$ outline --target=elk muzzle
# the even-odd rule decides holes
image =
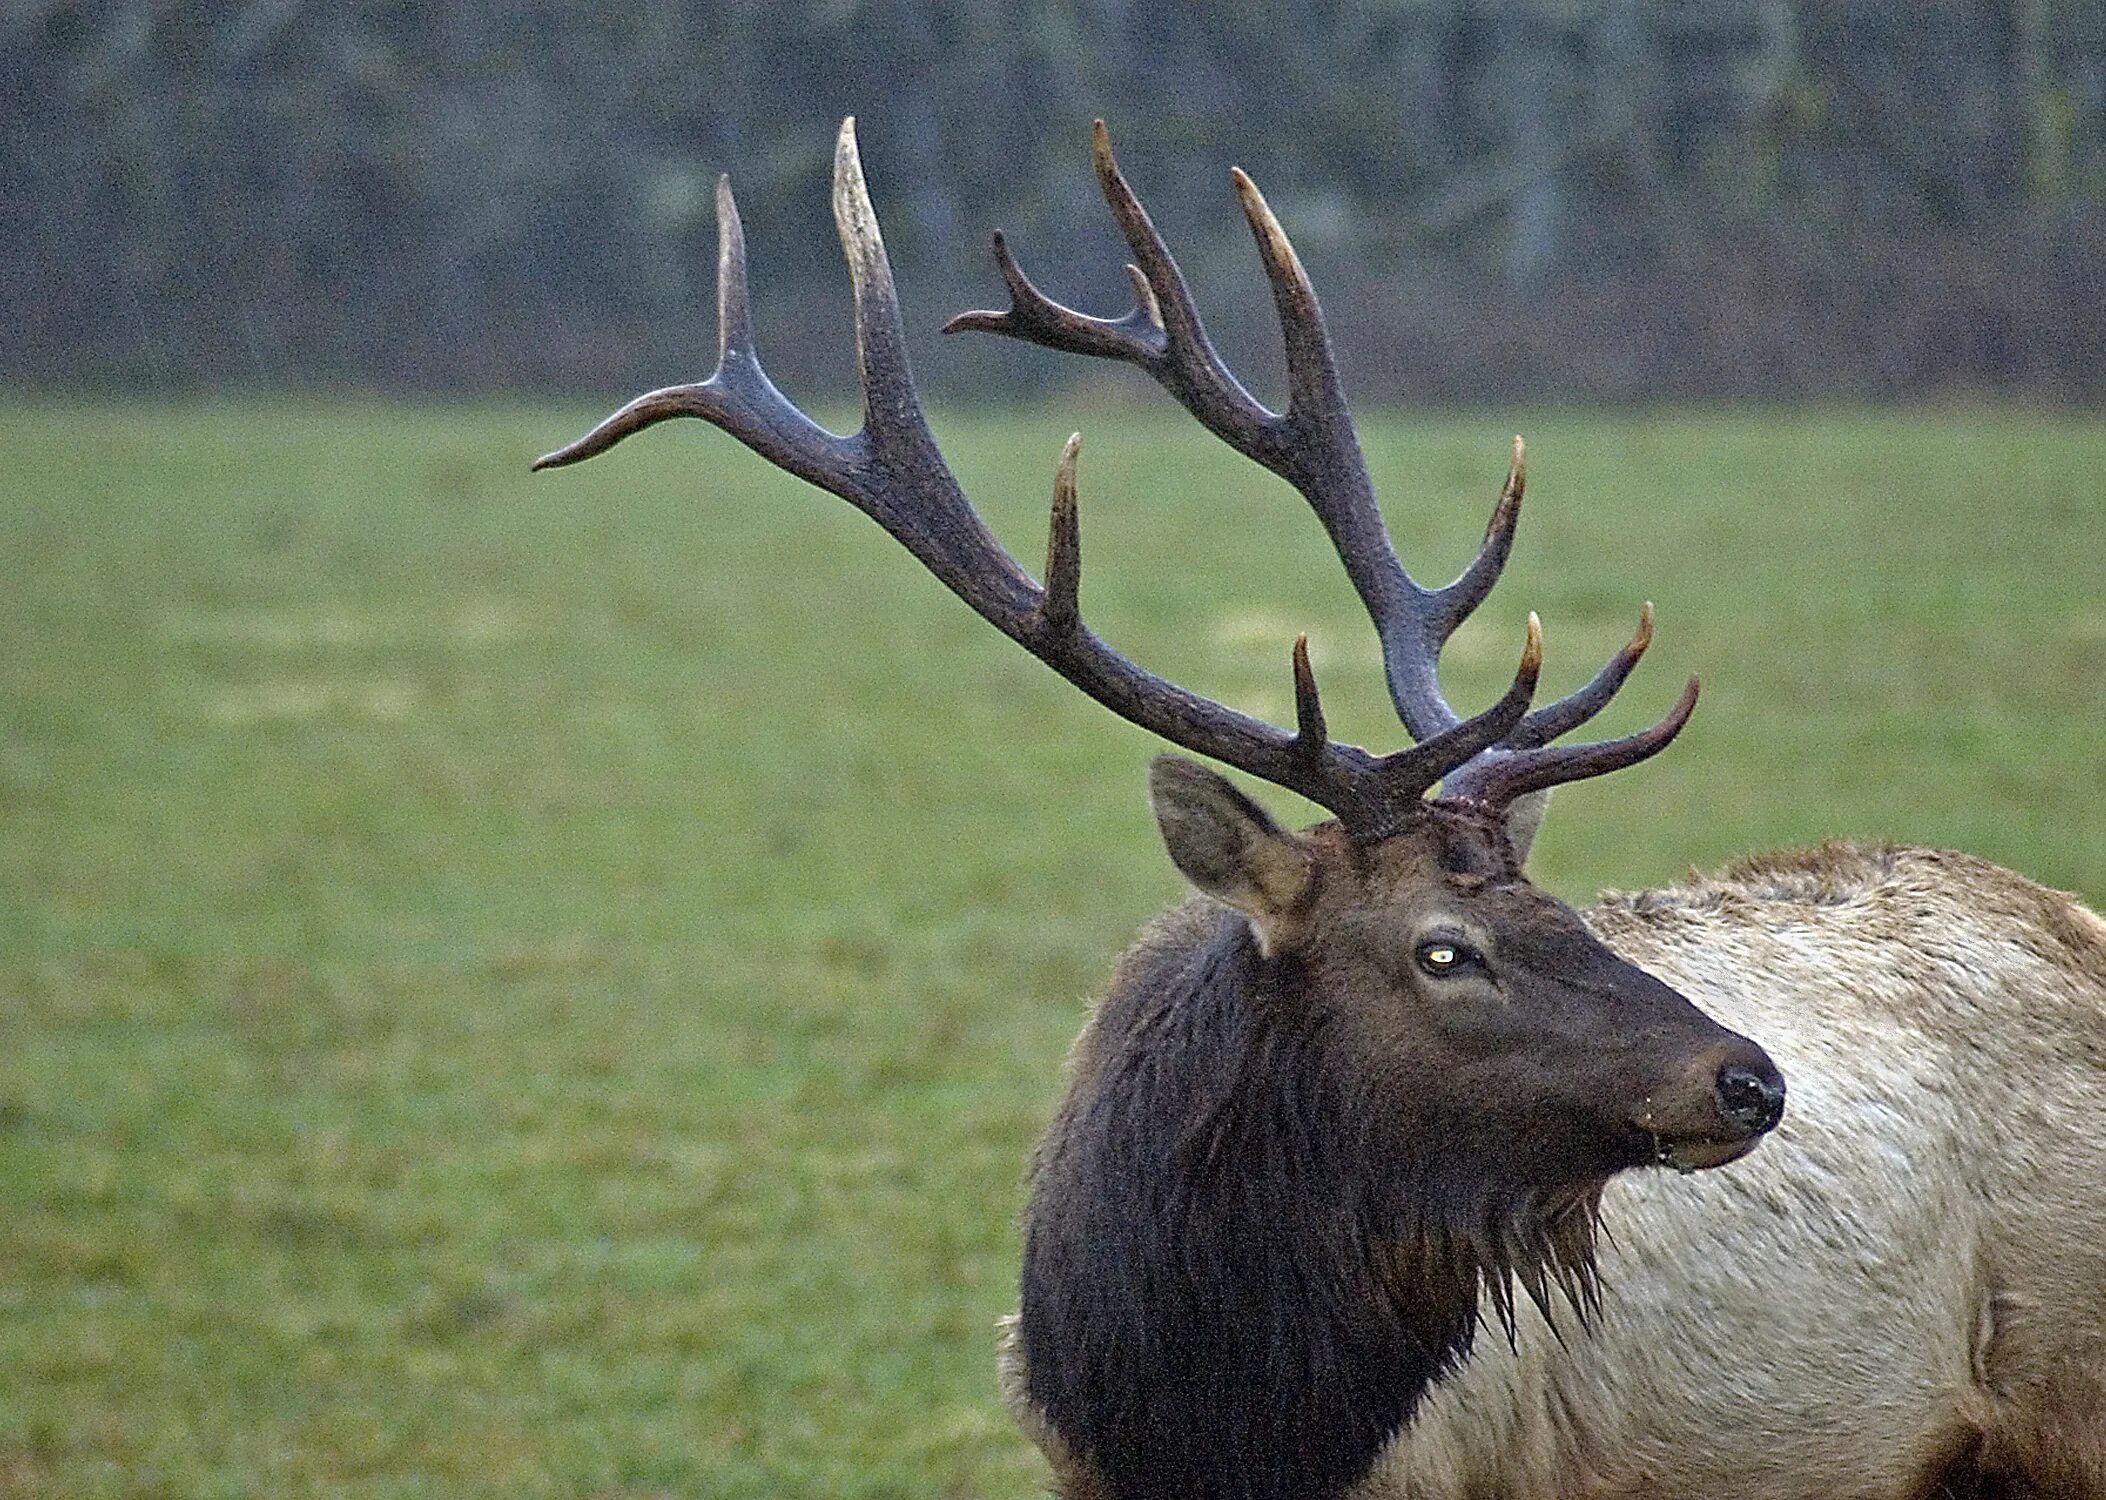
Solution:
[[[1702,1052],[1675,1082],[1648,1099],[1630,1123],[1651,1137],[1653,1161],[1686,1172],[1722,1165],[1749,1153],[1781,1119],[1786,1099],[1786,1081],[1764,1051],[1751,1041],[1737,1037]]]

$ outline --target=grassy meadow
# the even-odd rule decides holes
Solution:
[[[0,417],[0,1495],[12,1497],[1027,1497],[1043,1477],[994,1394],[991,1325],[1010,1306],[1023,1156],[1057,1096],[1059,1061],[1114,953],[1180,886],[1156,844],[1141,788],[1152,745],[985,628],[869,523],[693,423],[657,430],[582,468],[530,478],[527,460],[582,430],[597,410],[296,405],[13,406]],[[1450,696],[1480,706],[1510,674],[1530,607],[1545,621],[1547,690],[1574,685],[1658,602],[1657,643],[1606,728],[1650,722],[1697,669],[1705,699],[1678,746],[1647,767],[1559,794],[1533,869],[1566,898],[1666,880],[1756,848],[1849,833],[1962,846],[2099,901],[2106,896],[2106,420],[1963,407],[1931,412],[1507,413],[1367,421],[1368,453],[1408,566],[1444,582],[1481,532],[1516,427],[1530,439],[1531,493],[1508,579],[1450,650]],[[1149,405],[1082,416],[1083,609],[1098,631],[1157,672],[1277,720],[1291,715],[1287,648],[1305,629],[1339,737],[1395,744],[1370,631],[1306,509],[1180,417]],[[940,422],[966,486],[1034,572],[1066,412]]]

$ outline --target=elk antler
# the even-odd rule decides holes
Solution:
[[[1068,352],[1132,363],[1153,377],[1211,432],[1300,491],[1323,525],[1377,630],[1394,707],[1413,739],[1424,742],[1453,728],[1460,720],[1438,687],[1439,650],[1495,584],[1511,547],[1525,481],[1524,448],[1516,437],[1510,471],[1479,551],[1458,578],[1433,590],[1415,582],[1399,563],[1381,516],[1345,399],[1320,307],[1299,257],[1253,181],[1238,168],[1230,174],[1271,283],[1284,345],[1289,399],[1283,414],[1267,410],[1228,370],[1209,341],[1178,265],[1115,161],[1103,121],[1093,126],[1093,160],[1103,194],[1135,258],[1127,269],[1136,302],[1120,319],[1097,319],[1052,301],[1032,285],[998,232],[992,246],[1012,302],[1006,311],[972,311],[953,318],[944,331],[987,331]],[[1550,748],[1548,741],[1585,723],[1612,698],[1651,641],[1650,603],[1633,638],[1581,690],[1528,714],[1497,743],[1449,771],[1442,793],[1502,806],[1527,792],[1628,766],[1655,753],[1675,737],[1695,705],[1695,678],[1665,720],[1639,735],[1583,746]]]
[[[1084,353],[1129,359],[1154,372],[1209,429],[1297,484],[1317,511],[1377,623],[1398,708],[1417,745],[1383,756],[1329,739],[1303,639],[1292,653],[1298,728],[1291,733],[1188,692],[1134,665],[1082,625],[1078,603],[1080,552],[1074,487],[1079,435],[1069,438],[1056,472],[1045,585],[1041,586],[1003,549],[964,495],[936,447],[912,380],[893,280],[860,166],[852,117],[842,124],[835,155],[833,208],[853,287],[865,420],[853,435],[831,434],[790,403],[765,375],[752,341],[743,234],[728,178],[719,179],[719,362],[709,379],[639,396],[579,440],[536,461],[537,470],[583,461],[663,419],[702,417],[771,462],[868,514],[977,613],[1099,703],[1169,741],[1295,791],[1335,813],[1357,840],[1394,832],[1435,782],[1483,769],[1467,793],[1496,806],[1538,787],[1615,768],[1654,752],[1672,738],[1690,704],[1645,736],[1560,751],[1541,743],[1588,717],[1616,688],[1644,646],[1647,629],[1585,689],[1529,715],[1540,662],[1540,626],[1531,614],[1521,664],[1508,691],[1487,711],[1464,720],[1440,697],[1434,675],[1438,646],[1488,589],[1505,554],[1520,493],[1519,458],[1480,558],[1447,590],[1420,590],[1397,564],[1368,483],[1313,295],[1284,236],[1242,174],[1236,180],[1272,273],[1288,344],[1293,402],[1284,418],[1258,404],[1212,353],[1177,267],[1113,165],[1101,122],[1097,128],[1099,174],[1138,258],[1136,310],[1115,323],[1086,318],[1040,298],[996,242],[1018,306],[1007,314],[967,314],[950,326],[985,327]]]

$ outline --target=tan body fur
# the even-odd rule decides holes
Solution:
[[[1606,901],[1586,917],[1610,946],[1772,1050],[1792,1088],[1784,1125],[1746,1161],[1689,1177],[1652,1169],[1613,1178],[1603,1199],[1603,1311],[1589,1329],[1558,1306],[1560,1339],[1524,1304],[1515,1349],[1489,1329],[1459,1370],[1439,1381],[1355,1495],[1357,1500],[1679,1500],[1735,1494],[1755,1500],[1928,1500],[1935,1496],[2106,1497],[2106,923],[2070,898],[1964,854],[1833,845],[1744,863],[1719,880]],[[1024,1430],[1047,1451],[1064,1496],[1090,1500],[1094,1480],[1029,1408],[1015,1344],[1007,1341],[1003,1389]]]
[[[1653,1170],[1616,1177],[1604,1194],[1603,1313],[1590,1331],[1561,1309],[1562,1346],[1527,1308],[1515,1352],[1491,1335],[1429,1397],[1358,1493],[1367,1500],[1548,1500],[1552,1497],[1761,1497],[1765,1500],[1897,1500],[1938,1495],[2106,1496],[2106,923],[2071,899],[1966,855],[1838,846],[1747,863],[1717,881],[1605,902],[1587,917],[1608,944],[1768,1048],[1788,1077],[1791,1099],[1781,1128],[1746,1161],[1688,1178]]]

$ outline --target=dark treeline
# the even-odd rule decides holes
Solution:
[[[984,236],[999,225],[1047,289],[1109,314],[1124,308],[1122,256],[1088,172],[1088,120],[1110,119],[1123,163],[1177,246],[1224,341],[1267,379],[1266,303],[1224,168],[1240,162],[1262,183],[1319,281],[1356,391],[1378,397],[1906,394],[1998,390],[2072,401],[2106,397],[2106,5],[2092,0],[1336,0],[1203,6],[1110,0],[574,5],[292,0],[208,5],[16,2],[0,13],[1,368],[20,381],[132,389],[349,383],[389,388],[614,390],[703,373],[713,333],[713,180],[732,172],[753,244],[764,353],[781,379],[807,393],[844,384],[846,295],[825,207],[833,124],[853,111],[931,386],[941,393],[1017,394],[1080,374],[1072,362],[961,338],[934,358],[932,332],[951,311],[1000,300]]]

